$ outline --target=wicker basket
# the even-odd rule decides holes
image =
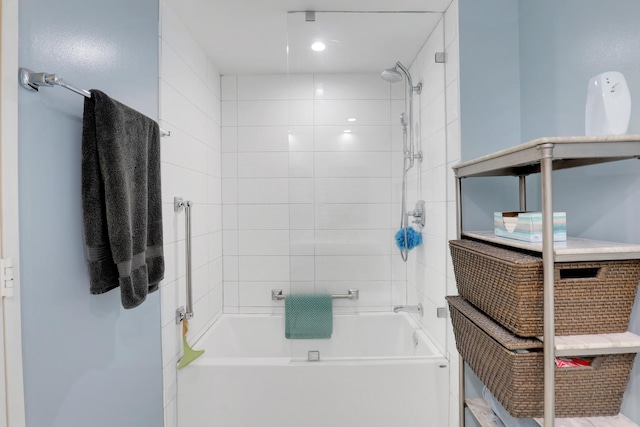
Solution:
[[[458,290],[460,294],[481,310],[517,335],[525,337],[543,336],[543,266],[541,257],[472,240],[450,240],[450,247]],[[555,263],[555,335],[572,335],[614,333],[626,332],[640,276],[640,260]]]
[[[523,339],[515,336],[475,308],[461,297],[447,297],[450,309],[458,351],[471,368],[512,416],[522,418],[539,417],[543,416],[543,406],[544,388],[543,382],[544,370],[542,343],[536,339]],[[556,368],[555,397],[556,417],[585,417],[612,416],[618,414],[633,362],[635,354],[615,354],[595,357],[590,367]],[[533,351],[526,353],[513,353],[517,349],[528,349]]]

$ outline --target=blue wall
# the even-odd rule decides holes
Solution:
[[[520,143],[520,80],[518,3],[510,0],[459,0],[460,80],[460,96],[462,161],[468,160],[506,148]],[[468,230],[486,229],[492,226],[493,211],[503,211],[518,210],[518,183],[510,178],[484,178],[463,181],[464,197],[464,227]]]
[[[512,146],[520,142],[520,84],[518,3],[507,0],[459,0],[460,77],[461,125],[463,145],[462,160],[466,161],[492,152]]]
[[[631,91],[632,103],[632,116],[629,133],[640,134],[640,29],[636,18],[640,15],[640,3],[633,0],[614,0],[604,3],[597,0],[543,0],[529,1],[521,0],[519,9],[520,23],[522,139],[526,141],[542,136],[555,135],[584,135],[584,119],[587,83],[591,77],[605,71],[620,71],[625,75]]]
[[[640,3],[634,0],[617,0],[604,3],[598,0],[520,0],[516,6],[511,0],[490,1],[492,17],[483,12],[486,4],[469,0],[460,0],[461,103],[462,153],[465,160],[543,136],[584,135],[584,115],[587,82],[593,75],[612,70],[621,71],[626,77],[632,95],[632,115],[629,133],[640,133],[640,34],[637,19],[640,14]],[[640,161],[626,161],[615,163],[554,172],[554,210],[567,212],[569,235],[613,241],[640,243],[640,227],[637,220],[640,209]],[[465,187],[468,222],[491,228],[483,211],[500,210],[517,202],[497,178],[498,186],[485,179],[477,179]],[[476,102],[479,94],[486,93],[487,68],[495,65],[476,52],[499,50],[510,58],[500,60],[507,65],[503,72],[510,74],[507,87],[512,104],[489,98],[483,103]],[[622,409],[624,414],[640,424],[640,360],[637,358]],[[518,39],[518,101],[513,86],[515,69],[513,48],[504,50],[504,42],[492,35],[499,28],[504,28],[503,37]],[[514,137],[514,124],[488,120],[492,117],[511,116],[515,110],[519,113],[520,137]],[[630,330],[640,335],[640,296],[632,314]],[[530,207],[535,209],[539,203],[539,181],[534,178],[529,193]],[[513,29],[512,20],[515,9],[517,16],[517,30]]]
[[[637,18],[640,14],[640,3],[635,0],[615,0],[604,3],[598,0],[520,0],[519,5],[520,24],[521,118],[523,141],[549,135],[584,135],[584,117],[587,83],[591,77],[605,71],[620,71],[625,75],[632,96],[632,112],[629,133],[640,134],[640,29]],[[640,243],[640,228],[638,220],[640,209],[640,162],[634,160],[557,172],[554,176],[554,209],[567,212],[568,232],[574,236],[613,241]],[[621,411],[640,424],[640,359],[638,356]],[[629,330],[640,335],[640,301],[636,300]]]
[[[82,97],[59,87],[34,93],[21,89],[19,101],[19,164],[22,318],[27,427],[80,427],[160,427],[163,422],[160,317],[159,294],[152,294],[141,307],[128,311],[121,308],[118,289],[97,297],[90,294],[83,241],[80,190]],[[20,0],[20,64],[34,70],[58,73],[79,87],[100,89],[153,118],[157,117],[158,93],[158,4],[156,0],[126,1],[60,0],[50,4],[37,0]]]
[[[591,77],[605,71],[621,71],[625,76],[631,91],[632,109],[629,133],[640,133],[640,28],[635,17],[640,16],[640,3],[633,0],[619,0],[607,2],[606,12],[602,10],[602,3],[597,0],[566,0],[560,1],[545,0],[533,2],[520,1],[520,24],[522,141],[549,135],[584,135],[584,117],[587,83]],[[640,227],[635,226],[637,212],[640,207],[640,164],[637,160],[560,172],[554,188],[556,209],[568,211],[568,233],[585,237],[626,242],[640,242]]]
[[[489,0],[480,2],[476,0],[459,0],[460,87],[461,156],[464,162],[520,143],[520,99],[519,28],[517,3],[510,0]],[[493,211],[503,211],[518,210],[518,183],[511,178],[498,178],[463,179],[463,228],[467,231],[492,228]],[[481,397],[482,383],[467,366],[466,371],[466,393],[468,397]],[[465,423],[469,427],[480,427],[474,418],[467,414]]]

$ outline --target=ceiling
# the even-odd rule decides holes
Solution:
[[[221,74],[287,73],[287,41],[289,40],[290,72],[366,72],[390,67],[397,60],[409,65],[426,39],[440,19],[440,13],[445,11],[452,0],[171,0],[167,0],[211,58]],[[306,10],[323,11],[394,12],[440,12],[435,14],[425,13],[410,14],[406,13],[361,14],[317,13],[315,22],[305,22],[303,13],[287,13]],[[312,56],[308,41],[321,38],[328,40],[327,49],[320,55]]]
[[[315,16],[315,22],[305,22],[305,13],[288,13],[288,72],[293,73],[358,73],[379,72],[394,65],[398,60],[409,66],[432,31],[441,18],[441,13],[367,13],[317,12]],[[327,47],[324,52],[315,52],[310,47],[316,40],[325,43]]]

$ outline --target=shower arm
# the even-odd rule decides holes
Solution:
[[[396,64],[396,67],[401,70],[407,79],[410,89],[410,93],[417,92],[415,93],[421,94],[422,88],[422,83],[418,83],[418,85],[414,86],[413,85],[411,76],[409,72],[406,68],[402,63],[398,61]]]

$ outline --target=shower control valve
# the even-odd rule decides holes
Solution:
[[[415,210],[411,211],[407,211],[407,215],[409,216],[413,216],[415,220],[411,222],[423,226],[425,225],[424,208],[425,203],[423,200],[419,200],[416,204]]]

